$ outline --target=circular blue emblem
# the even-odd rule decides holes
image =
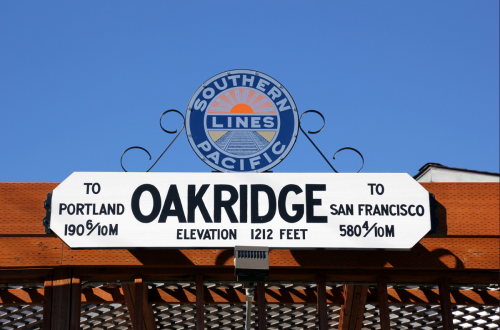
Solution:
[[[263,172],[273,167],[285,158],[292,148],[297,138],[298,126],[298,112],[295,104],[290,94],[279,82],[269,76],[259,72],[250,70],[231,70],[217,75],[209,79],[195,92],[190,101],[186,113],[186,130],[189,142],[199,157],[206,163],[213,168],[223,172]]]

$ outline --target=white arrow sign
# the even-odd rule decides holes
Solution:
[[[232,248],[236,245],[265,246],[272,248],[371,249],[411,249],[431,228],[429,194],[423,187],[407,174],[345,174],[323,173],[110,173],[75,172],[53,191],[50,228],[72,248]]]

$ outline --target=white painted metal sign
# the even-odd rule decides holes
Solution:
[[[429,194],[423,187],[407,174],[274,173],[107,173],[75,172],[53,191],[50,228],[72,248],[232,248],[236,245],[265,246],[272,248],[371,249],[410,249],[431,229]]]

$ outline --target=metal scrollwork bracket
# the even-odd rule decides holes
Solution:
[[[322,126],[319,130],[315,131],[308,131],[309,134],[316,134],[320,133],[323,129],[325,125],[325,119],[324,117],[319,111],[315,110],[307,110],[300,116],[299,121],[299,127],[302,132],[316,149],[321,155],[331,168],[334,172],[339,173],[329,161],[313,141],[310,136],[306,133],[302,127],[302,123],[301,121],[303,116],[308,113],[314,113],[318,115],[322,118],[323,122]],[[362,154],[356,149],[351,147],[345,147],[336,151],[332,158],[335,160],[335,156],[340,152],[344,150],[351,150],[355,152],[361,157],[362,163],[361,168],[356,172],[358,173],[361,171],[364,165],[364,158]]]
[[[176,134],[178,130],[170,131],[166,129],[162,126],[162,119],[167,113],[174,112],[180,115],[183,119],[183,125],[179,132],[163,152],[154,163],[146,172],[148,172],[155,166],[165,153],[176,140],[185,128],[185,118],[183,114],[177,110],[173,109],[172,109],[165,111],[161,116],[159,122],[160,122],[160,126],[163,131],[169,134]],[[128,172],[123,165],[123,158],[126,153],[130,150],[135,149],[139,149],[144,151],[148,154],[149,158],[150,161],[151,159],[151,155],[148,151],[148,150],[142,147],[136,146],[128,148],[124,151],[121,157],[120,162],[123,171]]]

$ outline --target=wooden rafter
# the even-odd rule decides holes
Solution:
[[[388,289],[388,305],[405,305],[409,304],[420,305],[435,305],[440,304],[441,300],[438,289]],[[281,289],[265,289],[265,304],[316,304],[317,294],[316,289],[302,289],[285,288]],[[487,305],[492,306],[500,304],[500,292],[496,290],[485,290],[475,289],[473,290],[449,290],[451,304],[456,305],[480,306]],[[180,289],[152,288],[148,291],[148,304],[196,304],[196,293],[194,289]],[[0,290],[0,305],[42,305],[46,299],[47,285],[45,289],[8,289]],[[126,303],[125,291],[128,284],[122,284],[123,288],[84,288],[81,292],[81,304],[89,304]],[[222,304],[226,303],[245,304],[245,294],[243,289],[227,289],[204,288],[204,304]],[[326,289],[326,300],[328,304],[339,305],[344,305],[343,290],[335,289]],[[368,289],[366,303],[378,304],[379,300],[377,290]]]

